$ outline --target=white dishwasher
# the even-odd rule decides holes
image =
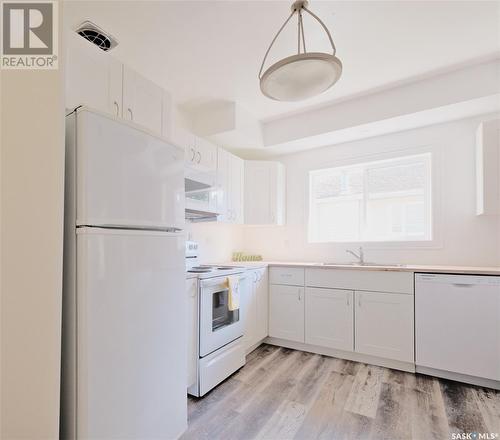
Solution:
[[[415,312],[416,334],[416,365],[422,367],[497,381],[500,381],[500,276],[422,274],[415,274]]]

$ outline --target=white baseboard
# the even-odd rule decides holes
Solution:
[[[247,355],[253,351],[265,342],[267,338],[264,338],[251,346],[247,348],[246,347],[245,354]]]
[[[456,381],[493,389],[500,390],[500,381],[472,376],[453,372],[426,367],[416,365],[416,372],[432,376]]]
[[[268,337],[263,342],[274,345],[309,352],[333,357],[348,360],[365,363],[413,373],[415,372],[415,365],[412,363],[404,362],[351,352],[339,350],[292,341],[272,337]]]

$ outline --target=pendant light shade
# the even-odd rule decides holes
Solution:
[[[265,54],[259,73],[260,87],[263,94],[272,99],[280,101],[295,101],[305,99],[322,93],[334,85],[340,77],[342,72],[342,63],[335,55],[336,49],[329,31],[321,20],[313,13],[307,9],[308,2],[304,0],[298,0],[292,6],[292,12],[275,36]],[[298,53],[283,59],[273,64],[262,73],[266,59],[274,43],[281,32],[296,13],[298,17]],[[307,52],[302,17],[303,10],[317,20],[326,32],[332,47],[332,53],[312,52]]]

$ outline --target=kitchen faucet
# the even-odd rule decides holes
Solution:
[[[363,248],[361,247],[359,247],[359,254],[349,249],[346,250],[346,252],[352,255],[357,259],[359,260],[359,264],[362,265],[364,264],[364,255]]]

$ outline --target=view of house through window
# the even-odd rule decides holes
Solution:
[[[431,193],[431,153],[420,154],[358,164],[310,171],[309,176],[309,242],[348,242],[425,241],[432,239]]]

